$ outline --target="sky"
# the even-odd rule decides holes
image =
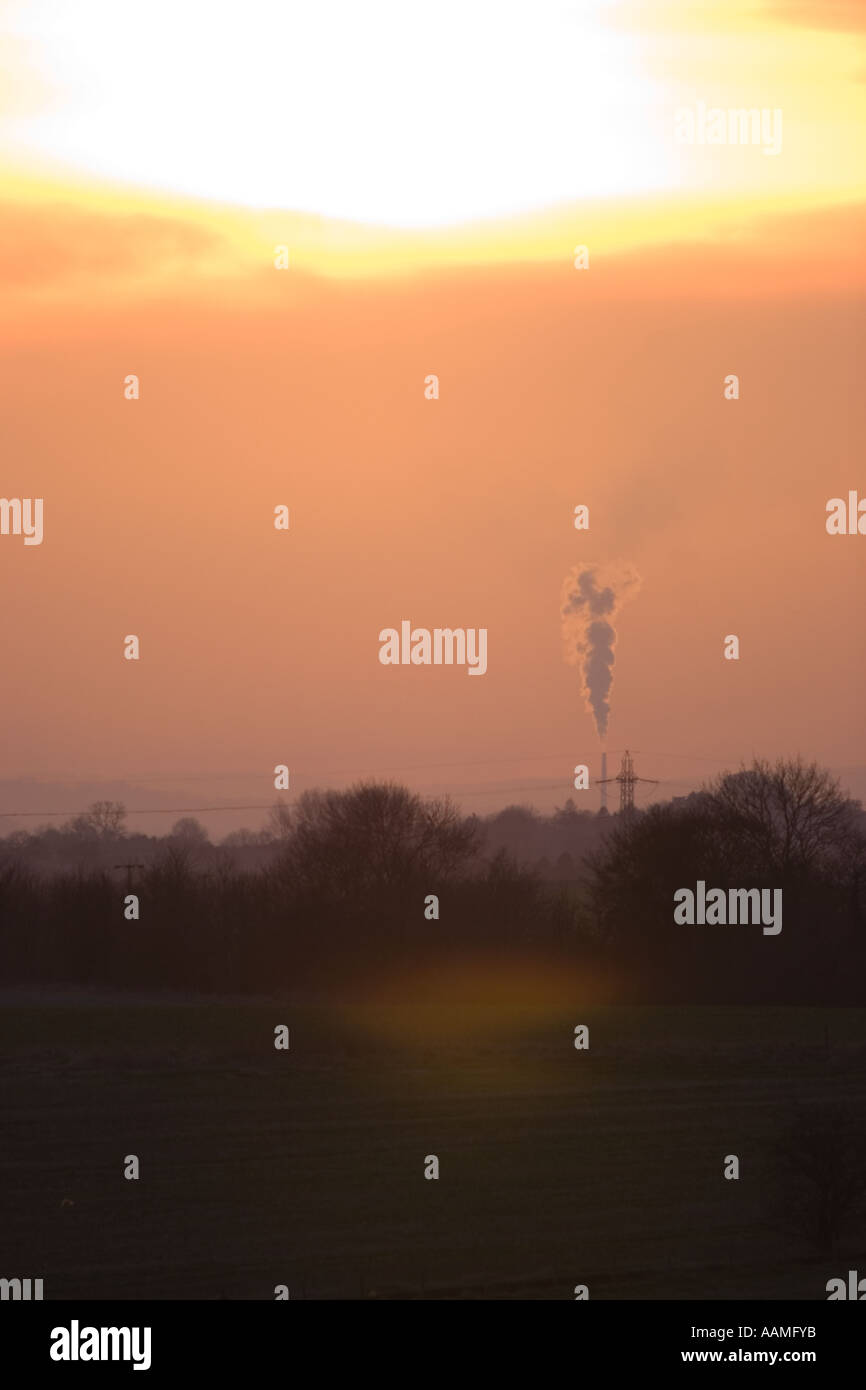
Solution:
[[[74,811],[104,793],[141,809],[269,805],[275,764],[289,765],[292,791],[387,776],[481,812],[520,800],[547,811],[573,794],[595,810],[599,793],[572,791],[574,765],[598,766],[600,745],[576,669],[564,660],[558,600],[564,576],[579,563],[634,565],[642,584],[619,615],[608,746],[611,771],[627,745],[647,778],[637,802],[678,794],[754,755],[815,757],[865,799],[863,537],[826,534],[826,501],[865,488],[863,386],[865,15],[859,3],[558,3],[413,6],[249,3],[245,6],[0,3],[0,278],[0,404],[4,428],[3,496],[44,498],[44,543],[0,534],[5,656],[0,811]],[[416,627],[488,628],[488,671],[380,665],[378,633],[407,619]],[[766,112],[768,138],[754,144],[681,142],[682,113],[746,107]],[[263,820],[263,810],[202,812],[213,834]],[[169,815],[131,817],[142,829],[167,829]],[[723,659],[724,637],[740,636],[740,661]],[[141,660],[123,660],[128,633],[140,636]],[[276,505],[290,507],[290,530],[273,529]],[[589,507],[589,531],[574,530],[576,505]],[[127,374],[139,376],[140,399],[123,398]],[[739,376],[739,400],[724,399],[727,374]],[[439,399],[424,397],[428,375],[439,376]]]

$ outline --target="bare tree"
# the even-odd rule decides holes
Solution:
[[[305,791],[296,804],[294,830],[285,850],[284,864],[298,884],[328,892],[351,895],[368,888],[381,889],[426,877],[430,881],[459,871],[476,853],[479,832],[476,822],[466,820],[448,800],[426,800],[393,783],[361,783],[347,791]]]
[[[187,816],[179,819],[173,826],[170,833],[171,838],[182,842],[192,847],[201,847],[209,843],[209,836],[206,829],[196,817]]]
[[[127,814],[125,806],[121,803],[103,800],[93,802],[85,813],[75,817],[64,825],[64,829],[87,838],[99,837],[104,839],[117,838],[125,834],[124,822]]]
[[[714,816],[722,840],[735,841],[737,862],[781,875],[821,872],[863,861],[863,843],[858,828],[860,805],[844,795],[839,784],[828,771],[799,760],[755,761],[750,768],[720,776],[708,788],[713,804]]]
[[[682,802],[652,808],[617,825],[599,850],[589,858],[589,898],[593,919],[608,938],[626,943],[640,970],[666,978],[673,990],[692,980],[709,992],[751,990],[766,997],[796,984],[805,997],[813,988],[839,997],[853,990],[866,953],[863,910],[866,879],[866,839],[861,805],[846,796],[828,770],[798,760],[755,761],[751,767],[724,774]],[[671,905],[676,890],[701,880],[711,887],[771,887],[785,891],[786,932],[774,955],[785,966],[781,975],[771,970],[766,952],[759,958],[746,936],[735,952],[721,945],[718,933],[684,933],[674,922]]]

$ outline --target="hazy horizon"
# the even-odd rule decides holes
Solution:
[[[492,36],[447,5],[426,37],[453,80],[454,111],[428,125],[429,65],[400,87],[407,120],[398,130],[378,96],[361,105],[354,138],[326,99],[300,141],[293,136],[294,95],[276,77],[284,53],[317,62],[329,41],[345,97],[360,84],[354,20],[332,32],[312,10],[292,30],[279,7],[254,4],[242,33],[211,16],[205,37],[184,19],[166,50],[161,7],[134,35],[150,63],[123,62],[128,20],[97,0],[86,0],[72,25],[42,0],[5,6],[15,93],[0,110],[5,314],[0,330],[7,495],[45,499],[42,544],[0,537],[7,652],[0,811],[63,809],[87,787],[118,787],[129,807],[272,803],[274,766],[289,766],[292,791],[391,776],[422,792],[448,791],[470,811],[525,800],[548,810],[568,797],[575,764],[596,768],[601,745],[575,669],[564,660],[559,608],[562,579],[577,563],[634,565],[642,585],[617,618],[608,750],[635,749],[639,772],[661,780],[636,798],[685,793],[710,774],[752,759],[803,756],[839,772],[855,796],[865,796],[863,539],[826,533],[827,501],[860,488],[866,417],[861,381],[866,183],[860,136],[866,100],[858,54],[864,19],[856,6],[707,4],[543,6],[529,32],[509,11],[496,22],[496,63],[473,66]],[[487,630],[487,672],[381,665],[378,634],[401,624]],[[759,145],[677,143],[677,111],[713,105],[768,112]],[[238,64],[241,95],[227,120],[208,64],[197,64],[198,100],[211,143],[186,125],[186,60],[204,43],[212,59]],[[416,18],[386,11],[371,69],[394,81]],[[507,73],[523,81],[525,142],[516,139]],[[142,112],[141,71],[162,79],[160,110]],[[482,93],[492,114],[483,149],[468,110]],[[22,778],[62,805],[14,804]],[[261,58],[255,90],[241,81],[245,44]],[[139,636],[140,660],[124,660],[126,634]],[[544,82],[531,59],[537,47],[551,58]],[[739,661],[722,656],[728,633],[740,638]],[[289,530],[274,530],[275,507],[289,508]],[[589,507],[589,530],[574,529],[575,507]],[[594,785],[574,797],[596,810]]]

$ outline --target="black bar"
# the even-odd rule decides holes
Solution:
[[[74,1374],[132,1374],[137,1359],[149,1381],[193,1371],[199,1384],[255,1371],[258,1385],[266,1372],[308,1376],[332,1371],[344,1357],[354,1376],[371,1373],[386,1361],[399,1362],[401,1383],[428,1376],[440,1361],[450,1381],[465,1353],[484,1356],[486,1378],[501,1356],[504,1369],[515,1369],[522,1356],[531,1355],[536,1383],[556,1380],[554,1367],[561,1357],[569,1379],[587,1370],[612,1375],[639,1371],[651,1378],[682,1366],[723,1365],[807,1365],[826,1383],[828,1374],[858,1365],[864,1338],[864,1312],[835,1302],[773,1301],[734,1302],[580,1301],[567,1312],[495,1309],[488,1305],[421,1315],[418,1309],[405,1309],[395,1317],[378,1305],[359,1307],[350,1300],[316,1307],[291,1298],[268,1307],[258,1302],[84,1302],[6,1303],[0,1312],[1,1368],[7,1375],[15,1366],[20,1376],[49,1371],[56,1381]],[[87,1329],[130,1329],[130,1336],[116,1338],[118,1352],[127,1352],[128,1360],[53,1359],[51,1352],[102,1350],[103,1343]],[[103,1345],[109,1358],[114,1344],[109,1336]],[[304,1372],[304,1354],[313,1358]]]

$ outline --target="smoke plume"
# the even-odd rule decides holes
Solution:
[[[572,569],[563,584],[561,604],[562,627],[566,662],[580,666],[583,680],[583,693],[588,709],[593,715],[600,740],[605,739],[608,724],[616,640],[614,621],[623,603],[637,592],[642,581],[632,566],[623,564],[606,566],[584,563]]]

